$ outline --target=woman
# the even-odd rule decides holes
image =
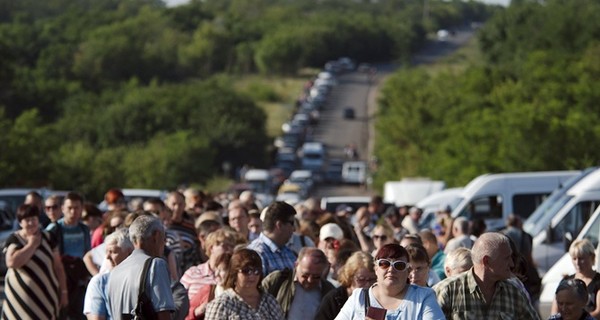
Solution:
[[[374,265],[372,257],[368,254],[364,252],[354,252],[346,262],[346,263],[340,270],[338,278],[341,286],[326,294],[321,303],[317,312],[316,320],[327,320],[334,319],[340,311],[344,304],[355,289],[360,288],[368,288],[376,281],[374,269]]]
[[[411,244],[406,247],[406,249],[409,255],[409,261],[411,268],[409,273],[409,277],[410,283],[416,285],[424,287],[432,286],[438,283],[440,280],[436,273],[431,271],[430,264],[430,260],[426,250],[422,245],[416,244]]]
[[[429,288],[416,286],[408,283],[408,275],[410,268],[408,252],[398,244],[387,244],[380,249],[376,257],[375,263],[376,283],[368,289],[356,289],[349,298],[335,320],[352,319],[365,319],[368,310],[384,309],[385,319],[445,319],[443,312],[437,302],[434,291]],[[370,307],[368,309],[366,301]]]
[[[283,311],[273,296],[268,293],[263,291],[260,287],[263,276],[261,257],[253,250],[243,248],[234,252],[224,286],[225,290],[223,294],[208,304],[205,320],[236,319],[279,320],[284,318]]]
[[[378,250],[382,247],[387,244],[393,243],[395,242],[394,233],[393,229],[387,224],[377,224],[373,230],[372,237],[373,242],[374,246],[374,250],[372,252],[372,256],[376,256]]]
[[[39,221],[40,212],[37,207],[29,205],[21,205],[17,211],[17,219],[21,228],[10,236],[6,241],[5,246],[6,262],[8,269],[5,279],[5,298],[2,309],[2,319],[42,318],[47,319],[57,319],[60,307],[65,307],[68,302],[68,295],[65,275],[57,245],[48,232],[40,230]]]
[[[229,269],[229,265],[232,255],[229,253],[221,253],[216,259],[216,268],[214,274],[216,284],[206,284],[199,288],[196,294],[190,297],[190,303],[189,312],[186,318],[187,320],[204,319],[207,304],[223,293],[224,289],[223,285]]]
[[[588,296],[587,288],[584,282],[578,279],[563,279],[556,290],[555,297],[557,304],[559,313],[553,315],[547,320],[595,320],[585,309]]]
[[[595,259],[595,249],[591,242],[588,239],[576,240],[571,244],[569,251],[576,273],[565,278],[566,279],[580,279],[587,285],[588,297],[586,306],[586,310],[594,318],[600,318],[600,297],[597,293],[600,288],[600,274],[593,270]],[[557,300],[554,300],[552,308],[552,313],[554,314],[558,312]]]

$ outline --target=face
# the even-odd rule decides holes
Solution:
[[[54,222],[61,218],[62,216],[62,212],[60,206],[57,201],[49,199],[45,201],[45,212],[49,219]]]
[[[582,254],[578,255],[580,256],[571,256],[572,262],[575,268],[577,273],[586,272],[592,270],[592,269],[594,262],[594,257],[588,255]]]
[[[112,267],[114,267],[119,264],[128,257],[131,252],[129,250],[125,250],[120,247],[115,243],[110,243],[112,244],[107,244],[106,248],[106,252],[107,258],[111,263]]]
[[[251,266],[246,266],[241,269],[236,271],[237,273],[236,285],[236,290],[244,288],[248,289],[249,288],[257,288],[260,280],[260,272],[261,274],[260,268],[256,268]]]
[[[183,198],[179,195],[171,195],[167,200],[167,206],[170,208],[173,213],[173,217],[176,219],[180,218],[182,216],[185,209],[185,202]]]
[[[564,320],[578,320],[581,316],[587,301],[578,299],[576,293],[571,289],[560,290],[556,295],[556,301],[558,306],[558,310]]]
[[[39,218],[35,216],[34,217],[30,217],[23,219],[19,222],[20,227],[29,235],[32,235],[39,231]]]
[[[68,199],[67,198],[64,202],[63,206],[63,210],[65,222],[69,224],[73,224],[80,221],[83,209],[82,203],[79,201],[75,201]]]
[[[219,241],[212,246],[210,250],[210,256],[218,257],[220,255],[224,253],[231,253],[233,252],[234,244],[231,242],[227,240],[223,241]]]
[[[305,290],[312,290],[318,288],[320,282],[327,267],[327,265],[321,264],[316,263],[315,259],[314,259],[309,256],[303,258],[297,266],[296,273],[296,279]]]
[[[382,228],[376,228],[373,233],[372,237],[375,248],[378,249],[385,245],[393,242],[392,238],[385,234]]]
[[[281,239],[286,243],[288,242],[295,230],[295,221],[293,217],[290,217],[287,221],[285,220],[279,221],[280,223]]]
[[[424,262],[419,262],[411,261],[411,270],[409,274],[409,279],[412,284],[418,285],[423,287],[427,286],[427,282],[429,273],[429,266]]]
[[[249,220],[247,213],[242,209],[240,208],[236,208],[236,209],[229,211],[229,223],[230,227],[237,231],[245,234],[248,230],[248,226]]]
[[[360,288],[367,288],[371,286],[377,279],[375,274],[376,273],[365,268],[362,268],[357,271],[356,272],[353,279],[352,286],[353,289]]]
[[[408,259],[404,257],[398,259],[390,258],[385,258],[389,261],[376,261],[375,267],[375,271],[377,278],[377,283],[383,286],[390,287],[402,287],[406,286],[408,277],[409,268]],[[389,264],[390,260],[392,264]],[[393,266],[395,263],[396,267]]]
[[[512,252],[510,247],[507,243],[506,245],[501,246],[494,257],[488,257],[488,264],[487,266],[491,273],[496,279],[500,280],[509,279],[512,275],[511,269],[515,266],[512,259]]]
[[[249,221],[248,227],[250,232],[251,232],[254,234],[259,234],[261,231],[262,233],[262,222],[260,219],[256,218],[250,218]]]

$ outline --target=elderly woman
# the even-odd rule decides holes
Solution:
[[[435,294],[432,289],[409,284],[408,278],[410,269],[409,256],[406,249],[397,244],[387,244],[380,249],[375,259],[375,270],[377,282],[368,289],[356,289],[349,298],[335,320],[352,319],[363,319],[367,316],[374,318],[374,314],[385,315],[385,319],[445,319],[444,315],[436,300]]]
[[[595,251],[594,247],[590,241],[586,239],[581,240],[575,240],[571,245],[569,251],[576,273],[565,278],[566,279],[580,279],[587,285],[588,297],[586,307],[586,311],[595,318],[600,318],[600,295],[597,294],[600,287],[600,273],[593,270],[593,268],[595,261]],[[558,308],[557,301],[555,300],[552,307],[552,313],[554,314],[558,312]]]
[[[333,290],[324,296],[317,312],[316,320],[327,320],[334,319],[340,311],[344,304],[355,289],[362,288],[369,288],[376,280],[373,260],[370,255],[364,252],[354,252],[346,262],[346,263],[340,270],[338,278],[341,286]]]
[[[445,273],[448,278],[461,273],[470,269],[473,265],[471,257],[471,250],[463,247],[455,250],[446,256],[444,263],[444,269]]]
[[[49,319],[57,319],[60,308],[66,306],[68,302],[68,295],[65,275],[57,245],[49,233],[40,229],[39,220],[40,211],[37,206],[21,205],[17,211],[17,219],[21,229],[12,234],[6,241],[4,250],[8,269],[5,279],[5,298],[2,308],[2,319],[21,319],[25,318],[34,319],[38,318]]]
[[[547,320],[594,320],[595,318],[590,315],[585,309],[588,296],[587,288],[584,282],[579,279],[563,279],[556,290],[555,296],[559,313],[553,315]]]
[[[256,251],[244,248],[234,252],[230,263],[230,267],[224,283],[225,291],[217,298],[208,304],[205,319],[208,320],[214,319],[215,320],[227,319],[235,316],[236,319],[279,320],[284,318],[283,311],[273,296],[261,289],[260,285],[263,277],[262,262],[260,257]]]

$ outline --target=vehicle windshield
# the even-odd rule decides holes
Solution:
[[[549,225],[551,221],[564,205],[574,197],[563,193],[563,196],[549,205],[544,211],[540,211],[537,210],[533,213],[537,215],[530,216],[524,223],[523,227],[524,231],[528,233],[533,237],[537,235]],[[549,200],[544,201],[543,205],[552,199],[547,199]],[[542,214],[538,213],[542,212]]]

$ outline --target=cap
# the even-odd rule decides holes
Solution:
[[[352,207],[348,205],[344,204],[342,204],[337,206],[335,211],[338,212],[344,211],[350,213],[354,212],[353,211]]]
[[[319,239],[323,241],[328,238],[333,238],[337,240],[341,240],[345,237],[342,230],[337,224],[333,223],[329,223],[322,226],[319,233]]]
[[[213,211],[206,211],[200,215],[196,222],[197,227],[198,226],[204,222],[207,221],[214,221],[220,224],[222,224],[222,220],[220,216],[217,212]]]

